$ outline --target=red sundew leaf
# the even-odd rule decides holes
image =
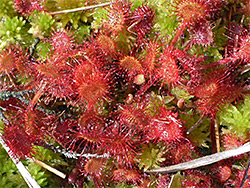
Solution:
[[[128,56],[124,57],[121,61],[120,59],[120,66],[126,70],[127,70],[129,75],[134,75],[135,73],[139,73],[143,71],[142,65],[137,59],[132,56]]]
[[[200,170],[187,170],[183,179],[182,180],[182,185],[185,187],[202,187],[207,188],[212,186],[212,179],[209,175],[204,172]]]
[[[58,118],[56,117],[52,117],[50,122],[54,122],[55,123],[50,123],[50,128],[48,131],[49,133],[47,134],[51,135],[53,139],[55,139],[58,143],[66,148],[67,148],[72,140],[72,137],[75,137],[73,136],[71,130],[78,125],[76,121],[69,120],[59,121],[55,121],[55,118]]]
[[[10,73],[16,68],[15,65],[15,56],[16,58],[15,52],[11,49],[9,48],[8,50],[4,50],[0,56],[0,73]]]
[[[175,12],[175,13],[178,17],[183,19],[184,20],[189,22],[189,23],[193,21],[201,18],[205,18],[207,15],[207,13],[208,11],[204,0],[176,0],[175,3],[174,8],[176,9]]]
[[[30,15],[33,11],[37,10],[42,11],[44,11],[44,9],[42,5],[41,6],[41,1],[37,0],[15,0],[14,3],[15,9],[20,13],[23,15],[26,14],[26,15]]]
[[[245,170],[237,169],[233,168],[232,171],[230,178],[226,181],[224,182],[224,186],[227,187],[240,187],[243,178],[245,173]],[[243,188],[248,188],[250,184],[250,182],[249,178],[247,178],[243,186]],[[247,177],[248,175],[249,177],[250,173],[248,170]]]
[[[150,121],[149,122],[150,118],[146,112],[146,104],[143,104],[138,103],[134,104],[122,106],[121,105],[121,109],[117,112],[119,112],[118,118],[117,118],[119,123],[122,124],[123,124],[132,129],[136,128],[137,129],[143,129],[143,128],[148,126]]]
[[[239,147],[244,144],[240,137],[239,138],[236,134],[230,133],[232,134],[227,134],[223,135],[221,141],[222,139],[222,147],[226,148],[224,149],[227,150],[234,149],[238,147]]]
[[[104,54],[109,53],[115,52],[115,44],[112,38],[106,35],[99,35],[96,40],[97,42],[97,44],[104,53]]]
[[[66,30],[60,30],[62,31],[54,32],[52,33],[51,42],[53,48],[56,52],[56,53],[60,54],[67,53],[69,51],[73,50],[74,44],[74,40],[72,38],[72,34],[70,34],[70,31]]]
[[[113,37],[108,34],[104,34],[107,32],[99,32],[101,33],[97,33],[84,43],[84,47],[81,48],[80,53],[87,54],[83,56],[85,57],[84,62],[87,58],[88,63],[92,64],[98,68],[99,70],[103,70],[104,72],[106,66],[110,66],[110,63],[114,60],[112,59],[117,59],[118,51],[117,53],[116,43]]]
[[[106,99],[108,94],[110,93],[110,89],[109,83],[108,76],[101,73],[102,72],[97,71],[89,76],[86,80],[86,78],[81,81],[83,82],[79,82],[80,78],[75,77],[76,82],[76,86],[79,97],[79,99],[85,102],[87,102],[87,104],[89,108],[93,108],[101,99]]]
[[[98,69],[99,68],[90,62],[84,61],[79,65],[75,68],[74,77],[73,79],[74,83],[73,87],[77,94],[77,98],[78,102],[83,103],[87,102],[87,108],[90,109],[94,108],[95,105],[102,101],[104,101],[108,102],[112,98],[110,97],[112,94],[111,89],[113,82],[111,74],[109,71],[104,72]]]
[[[120,168],[116,170],[113,173],[113,180],[116,182],[120,182],[120,183],[124,182],[136,184],[140,182],[139,181],[141,178],[140,174],[135,170],[133,169],[126,169]]]
[[[72,81],[73,81],[73,74],[68,65],[58,64],[51,61],[47,61],[46,63],[39,63],[35,65],[35,71],[36,79],[33,84],[34,86],[38,85],[41,83],[47,84],[43,91],[47,96],[45,98],[45,102],[48,103],[52,100],[59,99],[64,99],[71,98],[71,97],[74,93]]]
[[[190,27],[191,24],[196,21],[201,19],[205,19],[211,16],[211,9],[210,4],[212,3],[205,3],[209,1],[199,0],[175,0],[173,6],[175,9],[175,16],[176,14],[177,18],[182,19],[182,22],[175,36],[171,42],[169,46],[172,49],[180,37],[187,27]]]
[[[25,131],[28,135],[32,136],[36,135],[37,137],[42,136],[42,132],[44,132],[46,130],[47,126],[43,123],[42,119],[44,115],[42,112],[35,110],[32,109],[28,107],[24,114],[24,125]]]
[[[166,163],[166,165],[178,164],[184,162],[190,161],[194,159],[198,154],[196,150],[195,151],[195,146],[188,140],[184,138],[184,139],[174,141],[176,142],[171,142],[171,145],[169,149],[166,153],[166,159],[164,163]]]
[[[140,85],[144,83],[145,83],[145,79],[143,67],[141,62],[136,58],[132,56],[125,56],[120,60],[119,65],[113,72],[115,72],[118,76],[119,77],[121,76],[124,81],[132,81],[137,84]],[[140,79],[143,78],[141,79],[143,80],[138,80],[138,75]],[[138,81],[140,82],[137,82]]]
[[[146,35],[152,28],[153,24],[153,21],[155,14],[154,10],[147,5],[141,5],[140,7],[132,12],[132,16],[129,19],[128,25],[131,25],[128,27],[128,31],[132,30],[137,36],[137,42],[141,42],[142,40]]]
[[[116,122],[112,122],[108,123],[101,117],[97,115],[93,111],[83,114],[80,119],[78,123],[77,130],[72,132],[76,134],[74,139],[69,147],[74,151],[84,153],[82,152],[101,153],[105,153],[112,156],[120,165],[125,166],[130,166],[135,163],[135,158],[138,145],[143,143],[145,140],[141,139],[137,132],[131,129],[125,127],[121,125]]]
[[[219,109],[220,105],[229,103],[238,98],[241,96],[241,90],[242,92],[241,84],[236,83],[236,80],[233,79],[232,73],[231,73],[224,69],[218,69],[220,70],[215,70],[202,78],[201,82],[193,87],[190,88],[190,93],[194,95],[198,98],[196,102],[195,102],[199,109],[205,114],[215,115]]]
[[[75,137],[69,147],[73,150],[78,152],[79,149],[81,153],[82,153],[86,151],[93,152],[91,153],[97,152],[101,152],[105,148],[102,145],[106,136],[106,128],[104,119],[103,119],[97,115],[94,111],[90,111],[85,113],[79,118],[77,128],[76,126],[76,131],[72,130],[73,133],[76,133]],[[76,147],[76,143],[77,141],[77,145]]]
[[[91,76],[93,74],[97,71],[96,68],[96,66],[87,61],[83,61],[82,63],[80,60],[80,64],[75,68],[74,73],[74,79],[77,85],[77,83],[87,82],[87,81]]]
[[[104,20],[103,23],[104,30],[110,32],[113,36],[117,36],[125,27],[126,22],[131,11],[131,4],[129,1],[117,0],[111,4],[110,8],[107,9],[108,13],[108,20]]]
[[[239,38],[239,47],[237,49],[237,53],[236,51],[235,56],[243,59],[247,62],[250,60],[250,39],[249,32],[245,30],[245,31],[244,35]]]
[[[182,139],[183,129],[181,125],[181,121],[178,119],[177,118],[178,115],[177,114],[165,109],[163,106],[159,111],[159,115],[155,115],[152,120],[149,127],[150,127],[147,137],[152,140],[159,142],[163,141],[164,142],[174,142],[174,141]]]
[[[116,160],[118,164],[124,167],[130,167],[130,168],[135,164],[136,160],[136,156],[137,156],[140,149],[139,148],[140,145],[144,144],[146,140],[142,137],[142,134],[138,131],[125,126],[125,125],[120,124],[117,122],[112,122],[112,121],[108,124],[108,128],[106,132],[106,137],[104,140],[105,148],[104,152],[108,153],[110,155]]]
[[[209,22],[204,19],[198,19],[191,27],[191,41],[192,45],[196,44],[200,44],[204,46],[206,46],[210,45],[213,41],[213,37],[212,28],[211,29]]]
[[[145,52],[146,50],[146,54],[147,53],[145,57],[142,61],[142,65],[145,70],[149,75],[150,79],[157,77],[156,74],[157,66],[158,68],[157,62],[159,54],[160,48],[160,44],[156,43],[158,42],[152,41],[154,42],[149,42],[147,46]]]
[[[223,165],[216,166],[218,165],[216,165],[214,169],[214,175],[217,181],[218,180],[219,182],[223,182],[222,183],[227,181],[230,177],[232,172],[231,167],[225,164]]]
[[[20,126],[15,124],[12,124],[12,126],[5,126],[5,128],[3,130],[3,138],[10,149],[13,156],[16,155],[21,159],[25,159],[27,157],[31,157],[35,152],[33,151],[33,147],[35,140],[33,136],[32,135],[28,135],[23,128],[23,127]]]
[[[18,49],[16,53],[16,58],[15,65],[16,63],[16,68],[19,72],[20,74],[25,76],[28,77],[34,77],[33,73],[34,65],[30,59],[30,55],[29,57],[27,50],[26,52],[22,51],[24,50]]]
[[[105,169],[107,165],[107,161],[105,159],[99,158],[93,158],[86,160],[86,159],[81,161],[83,168],[81,168],[79,169],[81,173],[85,175],[85,176],[89,175],[93,181],[96,187],[104,187],[105,179],[104,169]]]
[[[160,66],[157,70],[157,77],[165,82],[169,83],[170,84],[174,84],[178,83],[180,79],[179,70],[179,69],[174,58],[172,57],[171,53],[166,50],[165,51],[161,56],[159,59]]]
[[[91,158],[93,159],[89,159],[84,166],[85,173],[90,174],[88,175],[94,176],[101,177],[102,173],[102,170],[105,165],[104,160],[105,159],[97,158]]]

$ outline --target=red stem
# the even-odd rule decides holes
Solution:
[[[29,105],[29,108],[33,109],[33,108],[43,93],[43,91],[45,87],[47,84],[46,82],[42,84],[37,92],[33,98]]]
[[[219,131],[217,122],[215,118],[216,117],[211,117],[210,120],[211,137],[212,145],[212,153],[215,153],[220,152],[219,134]]]
[[[172,49],[177,41],[180,37],[183,32],[186,28],[187,24],[187,21],[185,20],[184,19],[180,27],[179,28],[179,29],[171,42],[169,48]]]

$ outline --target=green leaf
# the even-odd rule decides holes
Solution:
[[[171,90],[171,94],[172,92],[176,97],[177,99],[181,98],[185,99],[186,102],[190,99],[194,97],[193,95],[190,95],[188,91],[183,87],[175,87]]]
[[[14,9],[14,0],[1,0],[0,7],[0,20],[3,16],[6,17],[6,16],[9,17],[14,18],[12,17],[17,16],[17,12]]]
[[[181,180],[183,180],[184,179],[180,172],[177,173],[172,176],[174,176],[172,180],[172,182],[170,186],[167,187],[169,188],[182,188],[182,184]]]
[[[46,37],[50,36],[51,32],[54,27],[56,27],[56,22],[50,14],[46,12],[42,12],[34,11],[32,15],[33,16],[30,16],[31,23],[30,23],[32,26],[29,30],[28,32],[34,36],[34,38],[38,38],[42,39],[45,37]]]
[[[221,113],[218,114],[219,122],[220,120],[220,125],[224,125],[228,126],[229,130],[240,135],[244,135],[246,136],[250,129],[250,115],[249,117],[250,111],[250,97],[248,94],[245,98],[244,103],[243,103],[240,105],[235,106],[233,105],[229,105],[225,106]]]
[[[0,23],[0,42],[1,40],[0,48],[3,48],[9,44],[14,44],[18,43],[18,41],[22,40],[22,38],[25,33],[24,24],[25,26],[26,21],[22,19],[24,18],[22,17],[13,17],[15,18],[6,17],[6,19],[3,19]]]
[[[107,21],[108,17],[108,11],[106,9],[100,8],[98,8],[94,10],[93,17],[93,22],[91,24],[92,28],[96,29],[101,28],[103,19],[106,19]]]
[[[157,144],[149,143],[143,150],[142,154],[138,156],[137,155],[139,163],[138,167],[142,170],[146,171],[149,169],[155,168],[159,168],[161,163],[161,162],[165,161],[165,158],[162,158],[162,156],[164,153],[164,152],[166,149],[161,143]]]
[[[227,38],[223,35],[226,31],[225,26],[220,24],[221,23],[221,19],[217,20],[216,24],[213,30],[214,36],[214,43],[215,43],[218,50],[223,50],[228,40],[228,38]]]
[[[203,147],[208,147],[207,142],[209,142],[211,141],[210,136],[210,123],[208,119],[206,117],[198,127],[197,127],[187,136],[190,141],[196,146]],[[200,119],[200,115],[194,115],[193,112],[194,114],[193,110],[190,110],[190,111],[183,113],[182,112],[179,116],[180,119],[182,119],[184,123],[185,121],[184,125],[186,128],[186,130],[188,130]]]
[[[55,15],[55,19],[59,22],[61,23],[63,28],[67,26],[68,24],[73,26],[74,29],[76,29],[88,22],[92,20],[92,10],[88,10],[86,11],[81,11],[69,13],[66,13]],[[54,11],[59,11],[77,8],[88,6],[85,1],[75,0],[52,0],[54,1],[50,0],[46,3],[46,8],[47,8],[53,12]]]
[[[20,174],[15,165],[8,157],[8,155],[4,149],[0,147],[0,187],[6,188],[21,187],[28,187],[26,183]]]
[[[175,33],[177,28],[179,25],[177,19],[178,18],[174,15],[173,14],[174,7],[172,6],[174,1],[175,0],[168,0],[170,1],[162,0],[149,0],[148,3],[155,9],[156,13],[155,23],[154,28],[158,31],[159,29],[161,37],[165,38],[167,41],[168,42],[172,39]]]

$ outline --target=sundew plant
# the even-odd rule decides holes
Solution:
[[[0,140],[7,153],[0,147],[0,187],[28,187],[22,178],[23,172],[14,168],[18,163],[24,164],[33,177],[39,187],[84,187],[157,188],[167,187],[171,188],[250,187],[249,170],[250,110],[250,0],[114,0],[110,1],[98,0],[1,0],[0,11]],[[206,164],[185,168],[186,162],[201,160]],[[168,167],[175,167],[184,163],[183,167],[168,171]],[[215,160],[208,163],[208,155]],[[7,157],[15,159],[14,165]]]

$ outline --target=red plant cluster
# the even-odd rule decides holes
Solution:
[[[33,11],[37,10],[40,11],[44,11],[44,9],[42,5],[43,2],[40,0],[15,0],[14,3],[15,9],[20,13],[23,15],[30,15]]]
[[[202,77],[202,80],[198,81],[198,85],[196,85],[192,87],[190,87],[190,93],[192,93],[197,97],[197,101],[196,102],[198,107],[202,112],[206,114],[214,115],[218,112],[218,108],[222,105],[221,104],[229,103],[240,97],[241,93],[241,87],[240,83],[236,83],[235,79],[233,79],[232,74],[225,69],[220,69],[218,70],[213,70],[213,72],[207,74],[206,76]]]
[[[3,139],[6,140],[7,145],[10,147],[10,151],[12,156],[17,156],[21,159],[25,159],[26,157],[30,157],[35,153],[33,150],[33,145],[35,144],[35,140],[33,136],[28,135],[25,131],[24,128],[20,127],[17,125],[12,124],[11,127],[6,127],[4,128],[4,132]]]
[[[93,157],[89,159],[81,157],[69,180],[71,184],[77,182],[76,177],[81,177],[83,182],[86,176],[90,176],[96,187],[103,187],[107,181],[111,182],[132,184],[137,186],[150,185],[154,186],[155,182],[166,185],[169,183],[169,177],[165,179],[156,175],[149,175],[144,172],[147,162],[143,161],[143,151],[147,149],[148,144],[163,145],[167,148],[162,155],[166,159],[161,165],[171,165],[191,160],[202,154],[187,137],[185,124],[178,115],[185,113],[180,110],[186,104],[178,105],[178,97],[170,92],[179,85],[193,96],[189,105],[189,111],[194,110],[214,120],[222,104],[229,104],[242,96],[243,87],[242,81],[238,77],[237,69],[243,64],[249,63],[249,33],[241,36],[235,53],[221,60],[209,64],[203,64],[205,57],[188,54],[188,50],[198,44],[207,46],[214,42],[210,21],[213,15],[219,15],[218,10],[221,5],[220,1],[188,0],[175,1],[175,13],[182,21],[180,28],[169,45],[162,41],[150,37],[153,26],[155,14],[154,9],[147,4],[142,5],[132,11],[132,2],[117,0],[112,3],[110,7],[106,9],[108,13],[108,19],[102,21],[102,28],[93,32],[82,44],[75,41],[70,30],[52,31],[50,39],[42,39],[51,46],[47,57],[43,59],[27,55],[20,48],[11,48],[2,52],[0,59],[0,74],[6,77],[1,91],[7,90],[12,93],[27,89],[33,92],[16,98],[14,104],[9,105],[12,98],[0,103],[7,111],[3,113],[10,124],[3,129],[3,137],[13,153],[21,158],[29,157],[34,153],[32,149],[33,145],[42,145],[52,140],[66,149],[82,155],[87,153],[108,156],[101,158]],[[241,172],[237,171],[238,175],[231,180],[232,173],[230,165],[221,165],[214,173],[218,180],[213,180],[212,176],[202,170],[190,170],[183,173],[185,179],[181,181],[184,187],[209,187],[231,181],[233,186],[240,181]],[[26,15],[35,10],[43,10],[38,1],[16,1],[15,6],[19,12]],[[190,41],[185,49],[176,49],[175,45],[187,27],[190,32]],[[232,145],[238,146],[239,142],[228,135],[224,138],[224,147],[229,150]],[[19,75],[26,76],[30,82],[18,83],[15,79]],[[155,154],[159,151],[155,147],[150,153]],[[160,155],[153,159],[147,160],[157,160]],[[142,168],[139,164],[145,162]],[[14,93],[11,97],[15,98]]]

